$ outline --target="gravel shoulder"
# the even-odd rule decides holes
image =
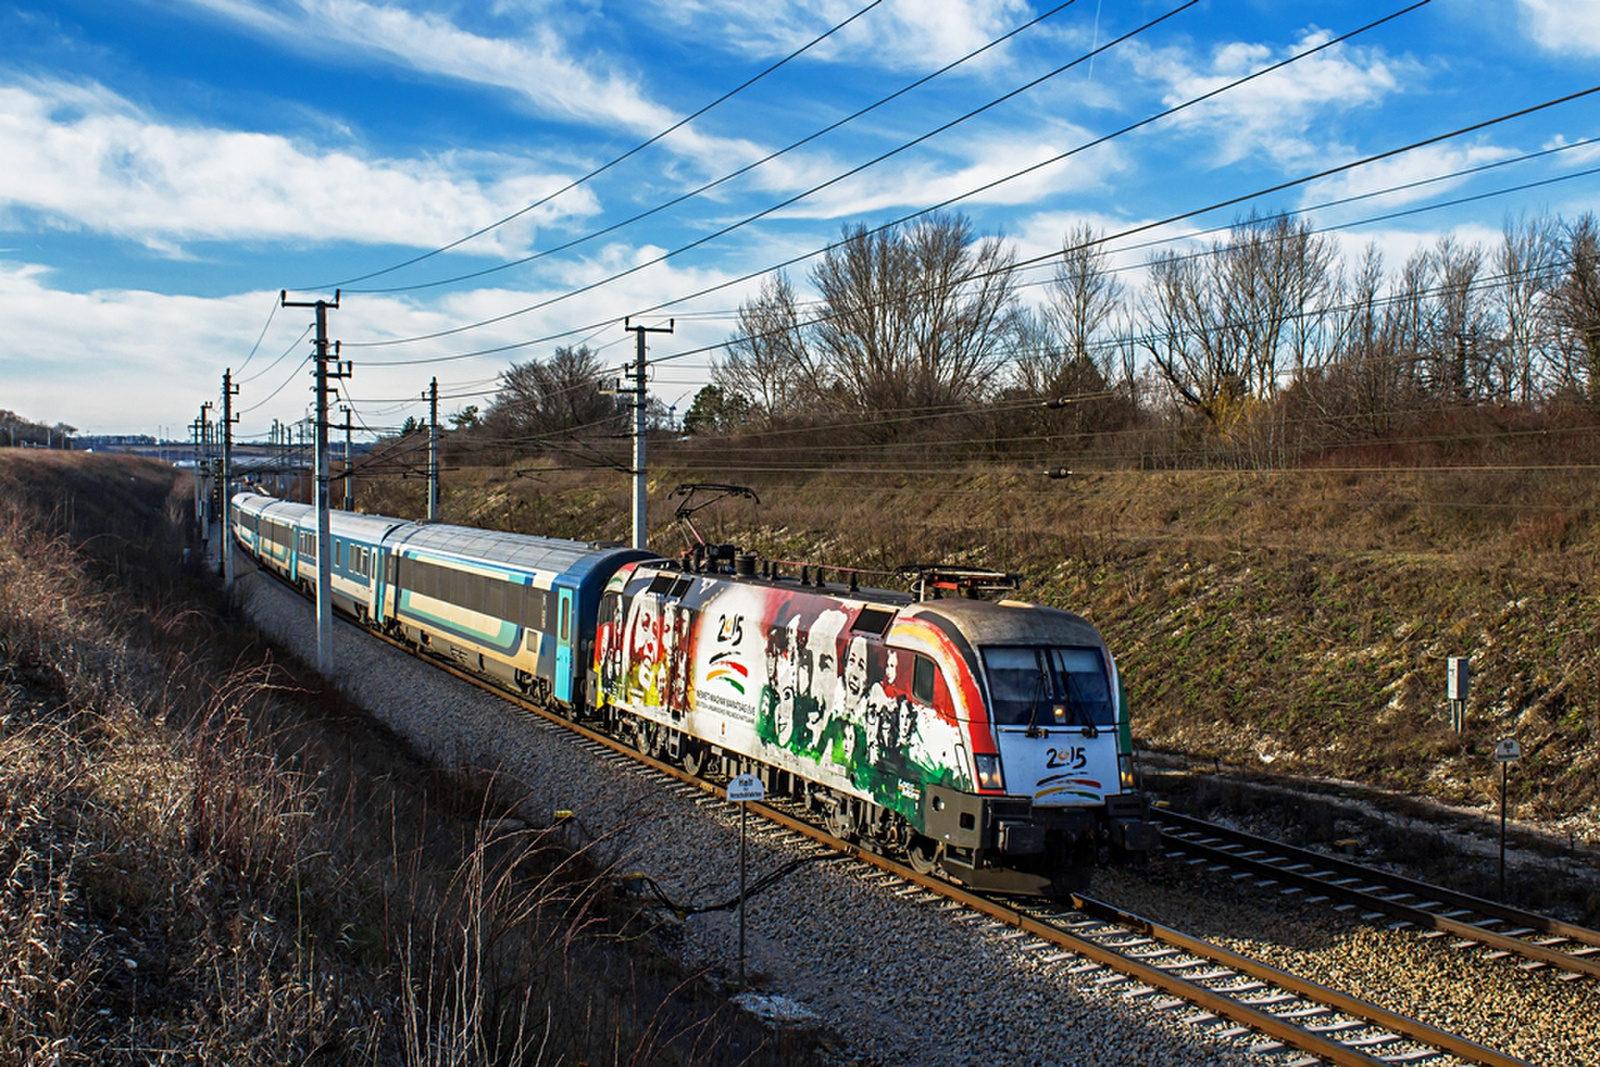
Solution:
[[[1415,929],[1394,930],[1345,917],[1330,905],[1305,902],[1306,893],[1287,897],[1278,889],[1260,887],[1178,861],[1164,861],[1141,874],[1108,870],[1096,892],[1152,919],[1369,1000],[1387,1008],[1537,1064],[1600,1064],[1600,1036],[1591,1022],[1600,1015],[1600,984],[1588,980],[1564,981],[1555,970],[1524,970],[1511,959],[1489,960],[1481,948],[1453,949],[1454,937],[1428,938]]]
[[[761,990],[796,1000],[842,1039],[845,1061],[939,1065],[1048,1064],[1122,1065],[1265,1064],[1276,1060],[1211,1038],[1180,1021],[1183,1011],[1157,1012],[1086,975],[1069,976],[1064,965],[996,924],[946,910],[859,877],[845,862],[807,864],[749,903],[747,970]],[[440,764],[495,772],[516,785],[522,817],[543,824],[565,809],[597,857],[620,873],[646,873],[673,901],[689,905],[726,899],[737,892],[738,819],[729,804],[698,802],[597,756],[568,733],[375,640],[342,620],[335,625],[336,675],[349,696]],[[314,628],[310,605],[272,579],[243,565],[237,584],[240,603],[259,629],[305,660],[315,661]],[[690,917],[670,939],[688,967],[731,975],[737,952],[736,917],[722,912]],[[750,870],[756,875],[796,857],[794,845],[751,835]]]

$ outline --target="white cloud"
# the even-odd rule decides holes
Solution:
[[[309,402],[309,371],[299,364],[311,347],[299,336],[312,317],[305,309],[278,309],[260,349],[246,366],[245,360],[279,294],[275,290],[206,298],[127,289],[74,292],[54,287],[47,267],[0,260],[0,381],[5,381],[4,406],[39,421],[66,421],[86,433],[132,433],[187,426],[203,401],[217,397],[224,368],[231,366],[241,387],[235,410],[243,413],[239,435],[260,439],[274,418],[290,423],[304,416]],[[597,292],[491,327],[424,343],[382,348],[344,346],[342,356],[355,364],[355,375],[343,385],[370,426],[395,424],[426,409],[419,396],[436,374],[443,392],[493,391],[497,374],[512,363],[547,357],[557,344],[589,343],[608,365],[632,359],[632,340],[619,323],[560,339],[464,360],[436,363],[407,362],[508,344],[608,320],[623,310],[655,304],[663,291],[692,291],[721,282],[728,274],[662,264]],[[331,336],[348,341],[413,336],[499,315],[562,291],[482,289],[425,299],[347,295],[340,309],[330,312]],[[718,344],[733,328],[724,319],[688,317],[681,308],[675,334],[650,337],[653,357]],[[581,269],[583,278],[601,277],[657,251],[618,245]],[[705,356],[670,363],[677,380],[704,373]],[[735,307],[752,283],[714,297],[715,307]],[[486,407],[487,397],[452,397],[446,411],[471,403]],[[675,313],[670,311],[646,319],[652,324]]]
[[[209,240],[349,241],[422,247],[445,244],[567,182],[565,177],[528,173],[526,161],[463,153],[423,160],[368,160],[347,152],[318,150],[275,135],[161,123],[104,88],[43,82],[0,87],[0,195],[0,210],[36,212],[55,226],[112,235],[170,251],[185,242]],[[531,226],[597,210],[592,196],[580,190],[469,247],[476,251],[518,252],[531,240]]]
[[[962,57],[980,43],[996,38],[1033,16],[1024,0],[888,0],[806,53],[811,61],[862,63],[883,69],[926,70]],[[652,8],[659,21],[683,27],[701,39],[718,42],[727,51],[777,58],[789,53],[864,7],[860,0],[785,0],[753,5],[744,0],[669,0]]]
[[[649,99],[633,81],[615,74],[595,75],[594,70],[632,69],[633,64],[591,50],[582,60],[574,57],[546,11],[501,6],[501,12],[527,28],[517,36],[496,37],[470,32],[442,15],[362,0],[288,0],[287,6],[259,0],[189,0],[193,3],[291,47],[310,50],[335,48],[342,61],[353,51],[384,59],[423,73],[507,90],[524,99],[540,117],[607,127],[621,126],[650,137],[674,124],[681,116]],[[673,150],[695,158],[745,161],[764,154],[751,141],[704,136],[691,125],[673,133],[666,142]]]
[[[1595,0],[1519,0],[1529,36],[1542,47],[1558,54],[1581,56],[1600,56],[1600,3]]]
[[[1019,205],[1065,194],[1103,190],[1129,164],[1114,145],[1104,144],[1063,161],[1046,163],[1062,152],[1091,139],[1082,129],[1055,122],[1043,128],[1005,130],[966,137],[951,146],[943,160],[910,156],[869,169],[784,210],[783,217],[847,219],[895,208],[918,208],[960,197],[953,210],[984,204]],[[1000,180],[1039,163],[1039,169],[1008,181]],[[1001,183],[969,197],[965,194],[997,182]],[[946,162],[953,153],[955,163]]]
[[[0,376],[6,380],[7,406],[32,419],[68,422],[86,432],[154,432],[157,424],[181,427],[198,412],[199,404],[221,388],[217,351],[247,352],[264,319],[274,292],[211,300],[127,289],[73,294],[50,288],[46,268],[30,265],[0,262],[0,326],[7,340],[0,358]],[[180,403],[172,393],[187,391]]]
[[[1339,45],[1314,54],[1194,106],[1168,121],[1215,138],[1216,165],[1225,165],[1254,154],[1265,154],[1280,164],[1299,163],[1324,158],[1328,140],[1321,127],[1329,116],[1374,106],[1397,91],[1416,67],[1410,61],[1391,58],[1380,50]],[[1180,48],[1153,49],[1127,46],[1137,76],[1164,86],[1163,102],[1172,107],[1217,89],[1249,74],[1328,40],[1333,34],[1312,28],[1294,45],[1276,50],[1261,44],[1238,41],[1218,46],[1203,60]]]
[[[1313,184],[1304,191],[1302,206],[1357,196],[1368,197],[1353,204],[1335,209],[1337,217],[1368,216],[1408,204],[1440,198],[1467,181],[1469,177],[1448,177],[1458,172],[1520,154],[1514,149],[1491,145],[1467,145],[1448,143],[1431,145],[1393,156]],[[1318,213],[1319,222],[1333,216]]]

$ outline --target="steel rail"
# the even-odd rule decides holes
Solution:
[[[1096,900],[1074,897],[1075,906],[1085,913],[1134,927],[1154,939],[1279,987],[1287,991],[1396,1032],[1414,1042],[1447,1051],[1470,1062],[1501,1067],[1526,1066],[1527,1062],[1389,1010],[1373,1003],[1307,980],[1264,963]]]
[[[749,802],[752,808],[769,821],[821,845],[940,896],[1002,924],[1010,926],[1307,1053],[1341,1067],[1373,1067],[1387,1061],[1307,1029],[1216,990],[1142,962],[1002,902],[910,868],[862,846],[834,836],[769,804]],[[1399,1036],[1486,1067],[1532,1067],[1526,1062],[1360,999],[1341,993],[1093,899],[1073,896],[1074,907],[1085,914],[1124,925],[1147,936],[1344,1013],[1396,1032]],[[456,665],[430,656],[425,660],[449,674],[594,743],[636,761],[657,772],[716,797],[722,788],[547,708]],[[393,646],[421,659],[420,652],[386,634],[357,627]]]
[[[1600,959],[1578,956],[1553,948],[1374,893],[1351,884],[1335,882],[1304,869],[1292,869],[1284,864],[1303,864],[1330,874],[1476,913],[1589,945],[1600,946],[1600,932],[1530,913],[1425,883],[1232,829],[1158,808],[1154,816],[1164,824],[1275,855],[1282,863],[1226,850],[1163,828],[1163,842],[1176,850],[1212,857],[1232,867],[1303,888],[1413,924],[1434,929],[1576,974],[1600,978]]]

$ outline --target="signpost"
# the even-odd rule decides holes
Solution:
[[[1466,704],[1469,698],[1471,673],[1469,657],[1449,657],[1447,664],[1447,694],[1450,705],[1452,729],[1459,734],[1464,730]]]
[[[746,826],[748,810],[747,802],[764,800],[766,794],[764,784],[756,774],[744,773],[736,776],[730,781],[727,790],[727,800],[740,803],[739,908],[739,989],[743,991],[745,983],[746,929],[745,923],[747,854],[746,849]]]
[[[1497,742],[1493,752],[1493,759],[1502,766],[1502,778],[1500,796],[1499,879],[1499,897],[1503,903],[1505,897],[1505,840],[1506,828],[1508,772],[1510,763],[1519,759],[1521,755],[1519,743],[1515,739],[1507,738]]]

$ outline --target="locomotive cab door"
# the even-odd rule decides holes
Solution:
[[[569,702],[573,699],[573,665],[574,659],[573,592],[567,588],[559,588],[556,633],[557,638],[555,682],[555,698]]]

